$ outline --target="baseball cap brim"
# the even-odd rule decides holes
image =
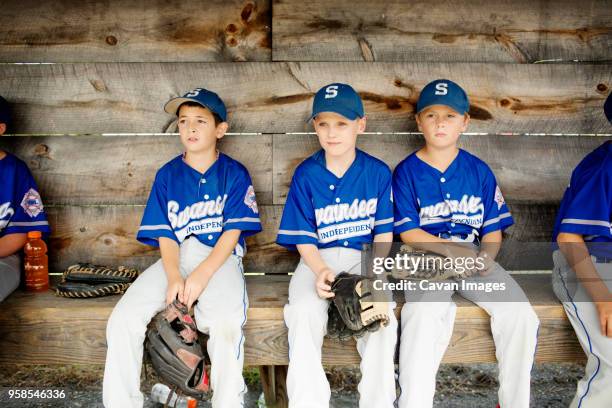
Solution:
[[[323,107],[315,112],[308,118],[307,122],[310,122],[315,117],[319,114],[325,112],[331,112],[336,113],[343,116],[349,120],[354,120],[361,117],[358,113],[350,109],[343,108],[342,106],[330,106],[328,107]]]
[[[196,103],[212,112],[213,113],[219,115],[224,122],[225,118],[218,112],[217,112],[209,106],[194,98],[182,97],[177,97],[170,100],[164,105],[164,111],[170,114],[177,115],[178,113],[178,109],[183,103],[190,102]]]
[[[433,98],[424,106],[422,107],[416,112],[417,114],[421,112],[425,109],[432,106],[437,105],[441,105],[449,107],[454,110],[460,114],[466,114],[469,110],[469,106],[465,106],[460,104],[449,102],[448,98]]]
[[[604,104],[604,112],[609,122],[612,124],[612,93],[610,94],[609,94]]]

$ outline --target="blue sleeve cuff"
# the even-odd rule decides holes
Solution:
[[[5,235],[19,233],[27,233],[31,231],[39,231],[45,236],[49,235],[51,231],[47,220],[42,221],[20,222],[10,222],[4,230],[2,230],[2,234]]]
[[[244,217],[246,218],[234,219],[230,219],[225,222],[223,227],[223,231],[232,230],[241,230],[244,236],[249,236],[257,233],[262,231],[262,226],[259,218],[255,217]]]
[[[514,224],[513,218],[509,212],[500,214],[496,217],[485,221],[481,229],[481,235],[483,236],[489,233],[494,232],[500,230],[502,231]]]
[[[305,231],[283,230],[279,230],[278,233],[276,243],[290,250],[297,250],[296,245],[301,244],[312,244],[318,247],[318,239],[317,235],[313,232]]]
[[[159,247],[159,238],[163,237],[171,239],[180,244],[176,236],[172,231],[164,229],[144,229],[144,231],[142,226],[137,235],[137,240],[142,243],[150,246]]]
[[[403,232],[410,230],[415,229],[420,227],[419,223],[412,221],[412,219],[408,217],[404,217],[398,221],[394,222],[393,226],[393,230],[394,234],[400,234]]]
[[[607,237],[612,238],[610,227],[606,227],[602,225],[588,225],[569,222],[563,222],[567,220],[563,220],[559,227],[559,233],[563,232],[584,235],[594,235]]]
[[[391,232],[395,231],[394,230],[394,218],[393,217],[386,219],[378,220],[374,222],[374,227],[373,231],[374,235]]]

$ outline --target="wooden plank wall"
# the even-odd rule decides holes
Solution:
[[[612,133],[601,108],[612,84],[612,9],[607,1],[469,1],[454,5],[396,1],[302,2],[291,0],[201,1],[174,5],[161,1],[146,2],[135,0],[37,2],[6,0],[0,18],[0,93],[13,104],[15,123],[10,136],[0,137],[0,146],[25,160],[39,182],[53,228],[50,255],[52,269],[59,270],[78,260],[146,267],[158,257],[158,251],[135,242],[135,235],[156,168],[181,152],[173,118],[161,111],[165,100],[200,85],[218,91],[229,108],[231,133],[222,140],[221,149],[247,166],[254,181],[265,231],[249,239],[246,269],[272,273],[290,271],[298,258],[273,243],[294,166],[317,149],[317,141],[306,121],[314,92],[328,82],[350,82],[362,95],[368,117],[368,134],[360,136],[358,146],[393,166],[422,143],[413,117],[419,90],[430,80],[443,77],[458,81],[470,94],[472,124],[460,144],[492,166],[517,223],[507,234],[510,242],[500,258],[509,269],[548,268],[551,260],[546,254],[556,210],[574,165]]]

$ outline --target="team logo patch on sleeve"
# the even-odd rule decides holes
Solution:
[[[244,198],[244,202],[246,206],[250,208],[253,212],[257,214],[258,210],[254,189],[252,185],[248,185],[250,186],[248,187]]]
[[[43,206],[41,198],[38,192],[32,188],[24,195],[24,196],[21,202],[21,206],[24,210],[26,214],[33,218],[37,217],[43,210]]]
[[[494,199],[497,204],[498,208],[499,211],[501,208],[505,203],[505,201],[499,186],[496,186],[495,195]]]

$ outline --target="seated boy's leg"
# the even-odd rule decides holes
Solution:
[[[400,386],[399,407],[404,408],[417,407],[421,408],[432,407],[434,398],[437,372],[452,335],[457,306],[450,300],[454,291],[448,290],[439,290],[434,292],[406,291],[406,297],[407,301],[402,308],[401,315],[400,362],[400,373],[399,382]]]
[[[20,261],[19,256],[16,254],[4,258],[0,258],[0,302],[4,300],[9,295],[18,288],[20,280]]]
[[[247,390],[242,374],[244,358],[244,340],[243,327],[246,323],[247,318],[248,300],[241,258],[231,255],[212,277],[195,305],[195,318],[198,330],[210,335],[207,345],[207,350],[211,360],[210,384],[213,391],[212,400],[213,407],[240,407],[243,403],[244,395]]]
[[[553,273],[553,279],[557,287],[562,289],[566,293],[559,293],[566,313],[575,331],[579,341],[587,357],[587,363],[585,367],[585,376],[577,383],[577,392],[570,406],[572,408],[580,406],[586,408],[607,406],[612,400],[612,338],[604,336],[601,332],[598,312],[590,297],[582,285],[575,285],[575,274],[563,258],[555,257],[555,269]],[[612,290],[612,264],[594,264],[608,287]],[[559,268],[565,268],[563,275],[559,274]],[[574,282],[567,282],[568,277]]]
[[[312,408],[329,406],[331,391],[321,361],[321,351],[324,337],[326,332],[328,301],[318,297],[315,288],[315,275],[301,260],[290,282],[289,291],[289,302],[284,308],[284,317],[288,330],[289,354],[289,364],[287,378],[287,388],[289,400],[289,406],[293,408],[302,407]]]
[[[390,318],[389,324],[375,332],[367,334],[357,341],[357,348],[361,358],[360,365],[362,376],[358,389],[360,395],[359,406],[363,408],[371,407],[392,408],[396,398],[395,375],[394,357],[397,338],[397,320],[394,313],[395,303],[390,301],[388,313]]]
[[[146,334],[146,327],[155,314],[164,308],[167,280],[161,260],[159,260],[140,275],[117,303],[108,321],[106,331],[107,351],[103,385],[103,399],[105,408],[119,408],[142,407],[144,399],[140,389],[140,378],[143,354],[143,345]]]
[[[499,402],[502,407],[528,408],[530,403],[530,385],[531,373],[536,349],[539,320],[529,301],[521,288],[511,276],[499,264],[495,265],[487,276],[479,276],[466,279],[466,282],[491,283],[504,284],[506,290],[487,292],[483,290],[461,290],[460,294],[484,309],[491,317],[491,329],[496,348],[496,356],[498,361],[500,388],[498,394]]]

